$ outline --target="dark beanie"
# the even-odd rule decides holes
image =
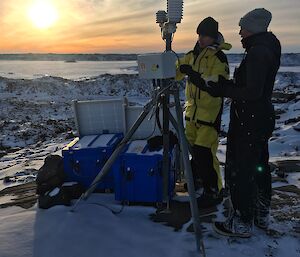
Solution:
[[[197,34],[205,36],[209,36],[216,39],[218,38],[218,22],[211,17],[208,17],[201,21],[197,28]]]

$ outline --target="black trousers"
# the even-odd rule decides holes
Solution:
[[[203,187],[206,192],[215,191],[213,192],[218,192],[218,177],[216,171],[214,170],[213,159],[212,153],[210,148],[205,147],[197,145],[194,145],[192,148],[193,153],[192,154],[193,157],[191,163],[194,178],[194,182],[200,179],[202,181]]]
[[[271,202],[271,174],[269,164],[269,157],[268,144],[269,136],[244,136],[239,133],[235,133],[233,130],[228,133],[227,146],[225,172],[225,184],[230,190],[231,198],[234,210],[239,212],[243,221],[248,222],[253,219],[254,212],[257,205],[258,198],[263,199],[265,207],[268,208]]]

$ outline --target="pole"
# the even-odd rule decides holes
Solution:
[[[198,206],[196,198],[194,183],[192,172],[191,163],[189,159],[188,143],[184,133],[182,113],[179,96],[179,92],[177,89],[174,93],[174,96],[177,116],[179,137],[180,143],[181,149],[182,147],[185,175],[187,179],[188,190],[193,223],[196,239],[196,243],[197,251],[201,251],[204,257],[206,256],[205,251],[202,232]]]
[[[169,170],[170,162],[169,164],[170,153],[170,149],[169,124],[169,108],[168,110],[169,102],[169,92],[164,92],[166,93],[162,96],[163,110],[163,162],[162,166],[163,184],[163,198],[165,203],[167,203],[167,209],[169,209]],[[166,85],[166,81],[164,79],[163,83],[163,87],[167,86]]]
[[[169,124],[170,120],[169,115],[169,111],[170,93],[168,89],[162,96],[163,114],[163,162],[162,166],[163,184],[163,201],[168,204],[167,205],[167,209],[169,209],[169,165],[170,167],[169,159],[170,149]],[[166,51],[171,51],[172,49],[172,35],[173,34],[169,33],[166,36]],[[169,80],[166,79],[162,81],[163,88],[167,88]]]

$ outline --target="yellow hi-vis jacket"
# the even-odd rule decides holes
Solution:
[[[182,80],[185,75],[180,72],[179,67],[180,65],[185,64],[191,65],[194,70],[202,74],[202,78],[208,81],[218,81],[219,75],[221,75],[225,78],[229,78],[229,69],[226,57],[222,50],[231,50],[231,45],[223,41],[220,44],[207,47],[201,51],[199,55],[195,58],[193,50],[189,52],[183,57],[179,59],[176,64],[177,69],[176,74],[176,80]],[[186,120],[196,123],[201,123],[199,124],[214,126],[214,125],[222,107],[222,98],[210,96],[207,92],[201,90],[189,81],[188,80],[185,88],[186,102]]]
[[[201,90],[189,81],[187,81],[185,93],[186,95],[186,126],[185,133],[188,140],[191,145],[197,145],[207,147],[211,149],[213,160],[213,167],[217,175],[217,180],[218,189],[222,190],[222,177],[220,171],[219,162],[216,155],[218,146],[218,136],[217,127],[221,117],[220,116],[222,108],[222,98],[210,96],[207,92]],[[195,58],[193,50],[189,52],[177,62],[176,80],[180,80],[184,78],[185,74],[182,74],[179,70],[179,66],[182,64],[190,64],[194,70],[202,74],[202,78],[208,81],[217,81],[220,75],[228,79],[229,75],[229,69],[226,57],[222,51],[231,49],[231,45],[223,41],[219,45],[207,47],[201,51],[199,55]]]

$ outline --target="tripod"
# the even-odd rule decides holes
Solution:
[[[165,79],[161,80],[153,81],[153,85],[158,85],[156,93],[148,103],[144,107],[144,109],[128,132],[126,134],[123,139],[118,145],[115,150],[105,164],[100,172],[96,177],[90,187],[78,200],[71,211],[75,211],[76,207],[81,200],[87,200],[90,195],[96,188],[99,182],[109,173],[110,169],[117,158],[136,131],[150,112],[158,103],[162,103],[163,113],[163,164],[162,168],[163,182],[163,199],[164,203],[167,203],[167,210],[169,207],[168,177],[169,169],[169,123],[171,122],[176,131],[178,137],[183,158],[185,176],[187,181],[192,217],[196,240],[197,251],[202,252],[202,256],[206,256],[204,246],[199,214],[194,185],[191,163],[189,159],[189,146],[184,131],[182,109],[180,104],[179,87],[173,83],[171,79]],[[173,95],[175,102],[176,113],[177,121],[169,110],[170,98],[171,95]],[[166,39],[166,51],[172,51],[171,46],[172,38],[171,40],[171,33]]]

